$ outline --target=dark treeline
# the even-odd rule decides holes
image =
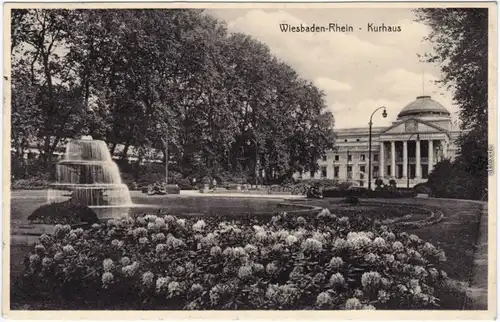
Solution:
[[[429,178],[429,184],[436,197],[446,197],[472,199],[479,199],[484,197],[488,184],[488,60],[488,8],[427,8],[416,10],[418,19],[428,25],[432,30],[428,38],[434,45],[434,52],[427,61],[440,64],[443,84],[453,91],[453,97],[458,106],[462,132],[457,142],[459,149],[459,153],[454,161],[447,160],[437,165]]]
[[[161,138],[168,137],[170,160],[184,176],[201,176],[219,173],[254,175],[257,157],[259,170],[264,170],[269,181],[280,181],[297,171],[315,171],[318,159],[334,144],[333,117],[326,109],[324,94],[309,81],[303,79],[286,63],[273,56],[266,45],[246,35],[228,32],[224,23],[200,10],[186,9],[154,10],[37,10],[12,10],[12,146],[15,150],[13,157],[24,163],[22,156],[29,145],[35,143],[40,151],[40,161],[46,165],[53,164],[53,153],[65,139],[86,135],[107,141],[112,152],[118,144],[124,145],[123,160],[132,146],[138,149],[140,162],[152,148],[164,151]]]

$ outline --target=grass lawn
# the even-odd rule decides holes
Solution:
[[[339,205],[341,199],[332,199],[299,201],[298,204],[307,204],[329,208],[332,212],[342,216],[349,216],[367,214],[378,219],[384,219],[412,214],[412,220],[422,219],[426,213],[421,210],[415,210],[415,206],[432,210],[438,209],[444,213],[444,219],[437,224],[417,229],[406,229],[407,233],[412,233],[444,250],[448,260],[441,268],[445,270],[451,279],[463,283],[468,282],[476,244],[478,236],[479,223],[482,205],[476,203],[435,199],[422,199],[413,198],[405,199],[377,200],[379,199],[361,200],[361,204],[354,206]],[[184,212],[222,213],[247,212],[263,212],[275,207],[280,200],[248,199],[213,197],[184,197],[180,196],[156,197],[139,196],[134,202],[147,203],[161,203],[172,209]],[[45,196],[42,192],[26,193],[17,192],[13,197],[11,207],[12,211],[11,219],[25,218],[44,201]],[[465,292],[451,290],[446,293],[437,295],[442,299],[442,309],[462,309],[465,301]],[[11,273],[19,273],[21,268],[20,263],[27,249],[23,247],[12,247],[11,252]]]

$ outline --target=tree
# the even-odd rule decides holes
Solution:
[[[434,44],[434,53],[428,55],[428,62],[439,63],[441,67],[442,83],[449,89],[453,90],[453,97],[460,109],[461,133],[458,139],[459,152],[455,163],[458,170],[452,173],[462,175],[466,178],[468,193],[466,197],[476,199],[480,198],[487,186],[487,182],[488,108],[488,8],[428,8],[416,10],[418,20],[428,25],[432,31],[427,38]]]

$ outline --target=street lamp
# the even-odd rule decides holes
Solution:
[[[169,160],[168,151],[168,136],[169,135],[165,134],[165,138],[161,137],[161,140],[164,146],[165,152],[165,183],[168,184],[168,164]],[[158,123],[156,126],[157,129],[160,130],[162,126]]]
[[[409,158],[407,155],[407,188],[410,188],[410,165]],[[419,134],[417,133],[412,133],[408,139],[407,140],[407,147],[408,149],[410,139],[416,134],[416,138],[418,142],[420,139]],[[416,169],[415,170],[416,172]]]
[[[369,126],[369,171],[368,186],[368,190],[371,190],[372,164],[372,124],[373,126],[372,120],[373,116],[378,110],[383,109],[382,115],[385,119],[387,116],[386,107],[382,106],[374,110],[370,117]]]

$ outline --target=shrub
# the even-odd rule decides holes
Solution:
[[[48,224],[66,224],[81,223],[83,222],[91,224],[99,222],[99,219],[93,210],[87,206],[69,201],[47,204],[36,209],[27,219],[33,222]]]
[[[313,217],[294,217],[284,213],[274,216],[270,221],[257,224],[258,218],[249,218],[236,222],[221,222],[212,216],[201,220],[194,218],[181,219],[161,213],[119,218],[100,225],[94,225],[88,231],[57,229],[54,236],[43,236],[26,259],[24,275],[13,285],[29,290],[31,298],[50,298],[74,309],[78,308],[179,309],[393,309],[437,308],[438,300],[433,294],[446,283],[446,275],[436,266],[445,259],[443,252],[413,235],[392,233],[388,228],[363,219],[350,220],[346,217],[339,218],[325,209]],[[358,226],[370,230],[356,231]]]
[[[169,194],[178,194],[180,193],[180,189],[178,185],[174,184],[168,184],[164,181],[160,181],[142,188],[140,192],[146,193],[150,195],[154,195],[158,194],[162,195]]]
[[[51,182],[48,180],[46,175],[42,176],[38,176],[32,177],[28,179],[16,179],[12,181],[11,185],[11,189],[16,190],[20,190],[25,189],[29,190],[34,189],[38,190],[39,189],[48,189],[50,186]]]

